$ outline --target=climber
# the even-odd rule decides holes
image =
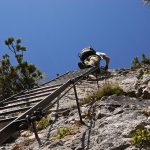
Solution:
[[[79,68],[82,69],[94,66],[99,67],[100,67],[100,61],[104,59],[105,61],[105,65],[104,69],[107,70],[108,70],[109,62],[110,64],[110,59],[108,55],[104,53],[100,52],[96,52],[93,48],[90,47],[86,47],[88,48],[84,48],[79,54],[79,57],[81,61],[81,62],[78,63]]]

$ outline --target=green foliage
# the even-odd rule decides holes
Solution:
[[[103,85],[102,89],[99,90],[98,95],[100,97],[105,96],[109,96],[115,94],[120,95],[124,94],[123,89],[118,86],[120,85],[116,84],[107,82]]]
[[[146,69],[144,72],[144,74],[150,74],[150,69]]]
[[[66,128],[62,129],[58,128],[57,131],[57,136],[58,134],[59,138],[63,138],[65,136],[69,133],[70,133],[70,132],[69,128]]]
[[[124,92],[122,88],[120,88],[118,84],[117,84],[106,82],[104,85],[95,92],[90,95],[82,100],[80,103],[80,105],[86,104],[89,103],[93,103],[99,100],[104,96],[109,96],[115,94],[120,95],[124,95]]]
[[[140,61],[139,58],[137,56],[133,58],[131,68],[138,68],[146,65],[150,65],[150,58],[149,57],[145,57],[147,56],[143,53],[142,55],[142,59]]]
[[[143,52],[142,57],[141,64],[150,64],[150,58],[149,57],[147,58]]]
[[[24,60],[24,52],[27,50],[26,47],[21,45],[21,39],[16,39],[16,41],[13,37],[6,39],[5,43],[8,48],[13,54],[17,64],[13,65],[10,60],[10,56],[7,54],[3,55],[1,60],[0,61],[0,94],[2,99],[6,98],[21,91],[21,90],[33,88],[35,86],[36,86],[39,80],[42,79],[42,73],[34,66],[36,65],[31,64]]]
[[[145,69],[141,69],[138,74],[137,77],[138,80],[143,78],[143,75],[146,74],[150,74],[150,70],[146,68]]]
[[[137,79],[142,79],[143,75],[144,75],[144,71],[141,69],[139,72],[138,76],[137,74]]]
[[[135,59],[132,60],[132,68],[136,68],[141,66],[140,63],[139,58],[137,56],[133,58]]]
[[[148,6],[149,8],[150,6],[150,0],[143,0],[144,5]]]
[[[60,139],[71,133],[70,128],[61,128],[63,129],[59,128],[57,130],[57,135],[52,138],[53,142],[54,141],[58,139]]]
[[[49,124],[49,119],[46,117],[42,117],[42,119],[41,120],[36,122],[37,128],[40,130],[45,129]]]
[[[141,148],[146,147],[146,148],[150,148],[150,131],[147,130],[149,129],[144,128],[142,129],[138,129],[133,133],[132,138],[132,142],[131,140],[132,145],[134,145]]]

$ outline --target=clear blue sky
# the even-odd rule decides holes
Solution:
[[[4,44],[4,40],[12,36],[18,38],[22,38],[24,46],[27,46],[28,50],[25,55],[27,60],[31,63],[35,64],[38,68],[47,74],[52,78],[58,73],[64,73],[67,71],[77,69],[77,64],[79,60],[78,53],[81,49],[91,44],[96,50],[107,53],[111,58],[110,68],[125,68],[129,67],[134,56],[141,56],[142,52],[148,55],[150,54],[150,8],[143,5],[142,0],[27,0],[23,1],[17,0],[0,0],[0,58],[3,53],[8,53],[8,49]]]

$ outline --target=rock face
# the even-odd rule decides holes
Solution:
[[[85,125],[80,126],[75,122],[71,122],[74,120],[78,118],[78,116],[76,112],[72,113],[74,114],[71,118],[71,119],[66,118],[66,123],[74,125],[74,129],[72,130],[77,130],[77,132],[73,133],[73,135],[69,135],[57,141],[50,143],[46,147],[42,147],[46,150],[51,148],[55,150],[63,149],[68,150],[82,150],[86,149],[97,150],[112,150],[135,149],[135,147],[131,145],[132,132],[139,126],[146,126],[150,124],[150,118],[146,116],[143,114],[143,110],[149,106],[150,106],[150,100],[142,101],[138,99],[124,96],[118,96],[114,95],[106,98],[101,101],[96,102],[93,106],[89,107],[88,105],[81,107],[85,109],[83,114]],[[87,110],[87,113],[90,109],[90,111],[91,116],[84,115],[84,114]],[[63,123],[63,120],[61,121],[59,125],[60,127]]]
[[[149,105],[150,105],[150,101],[148,101],[144,104],[140,101],[139,100],[127,97],[126,97],[111,96],[109,97],[103,101],[96,103],[95,111],[99,113],[96,114],[96,119],[95,123],[93,122],[94,126],[91,129],[91,136],[90,149],[96,150],[101,149],[105,150],[106,149],[124,149],[128,148],[129,149],[131,145],[130,141],[131,135],[131,131],[141,124],[146,125],[150,124],[149,123],[148,118],[142,114],[142,110]],[[97,132],[98,137],[93,134],[96,133]],[[101,116],[103,117],[98,117]]]
[[[40,138],[42,142],[42,146],[40,148],[32,133],[28,134],[25,136],[20,136],[17,140],[12,143],[9,143],[1,147],[0,148],[4,150],[30,150],[69,150],[134,150],[139,149],[130,143],[131,142],[134,131],[140,127],[145,128],[150,131],[150,78],[149,74],[144,75],[141,79],[137,79],[138,70],[132,71],[128,69],[119,70],[111,70],[113,76],[106,80],[100,80],[99,83],[100,87],[105,82],[114,83],[118,83],[123,89],[127,94],[120,96],[115,95],[107,96],[102,97],[101,99],[93,104],[85,104],[80,107],[82,117],[84,124],[81,124],[79,118],[78,111],[76,107],[76,103],[73,90],[70,91],[66,96],[61,99],[54,109],[58,109],[49,115],[51,119],[48,127],[38,132]],[[85,80],[77,86],[77,90],[79,99],[80,100],[90,94],[97,89],[96,81],[89,81]],[[150,149],[150,147],[143,147],[142,150]]]
[[[136,69],[138,70],[119,70],[115,71],[115,76],[109,79],[109,82],[114,82],[119,84],[129,96],[136,97],[140,97],[144,99],[150,99],[150,74],[145,74],[138,79],[139,73],[141,69]]]

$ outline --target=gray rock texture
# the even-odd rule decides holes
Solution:
[[[147,128],[150,132],[150,116],[145,114],[145,111],[150,113],[150,74],[144,75],[141,79],[137,79],[138,70],[122,69],[117,70],[110,70],[112,75],[106,80],[101,80],[99,77],[99,85],[100,87],[107,82],[112,83],[116,83],[122,87],[126,94],[121,96],[114,95],[101,97],[101,99],[93,104],[85,104],[80,107],[82,117],[84,124],[81,124],[80,122],[73,89],[70,90],[56,105],[51,111],[49,115],[50,119],[50,125],[46,128],[38,132],[40,138],[42,142],[42,146],[39,147],[38,142],[36,141],[33,133],[28,130],[26,134],[23,130],[21,136],[17,138],[14,142],[6,144],[0,147],[0,149],[5,150],[71,150],[133,150],[140,149],[131,144],[133,132],[140,127]],[[79,100],[81,100],[89,95],[94,91],[97,90],[97,81],[92,81],[85,80],[77,85],[77,89]],[[58,131],[59,130],[63,131],[64,128],[68,130],[65,135],[60,138]],[[149,147],[142,147],[143,150],[150,149]]]

